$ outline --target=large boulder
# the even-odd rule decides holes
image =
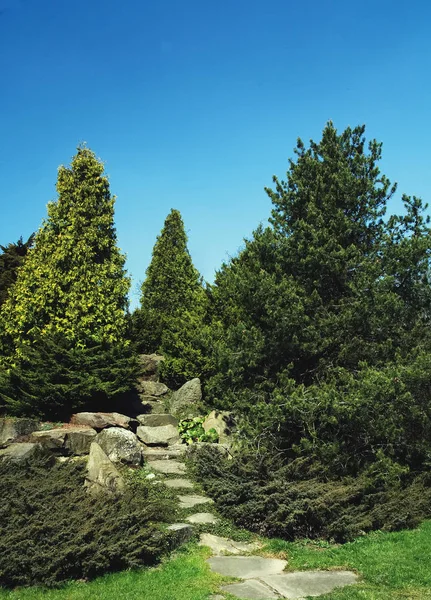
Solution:
[[[69,429],[68,428],[64,445],[66,453],[78,456],[89,454],[91,444],[95,439],[97,433],[94,429],[87,427],[74,427]]]
[[[29,435],[38,429],[40,423],[36,420],[27,418],[0,418],[0,448],[4,447],[15,441],[21,437]]]
[[[40,444],[36,443],[13,443],[4,449],[0,449],[0,460],[2,459],[8,461],[19,463],[29,459],[35,456],[35,455],[42,454],[43,450]]]
[[[96,442],[92,442],[87,465],[86,484],[90,491],[98,492],[104,489],[113,492],[120,492],[124,489],[125,483],[120,473],[102,449]]]
[[[167,424],[168,425],[154,426],[148,426],[142,425],[137,428],[137,435],[141,441],[145,443],[148,446],[166,446],[180,443],[180,438],[178,429],[175,425]]]
[[[130,431],[117,428],[109,428],[101,431],[97,436],[95,440],[105,453],[112,463],[120,463],[138,466],[142,463],[142,451],[141,446],[136,436]]]
[[[97,430],[101,430],[110,427],[120,427],[125,429],[129,429],[130,417],[115,412],[111,413],[93,412],[83,412],[72,415],[71,424],[82,426],[87,426]]]
[[[168,393],[169,389],[165,384],[157,382],[144,380],[139,380],[137,385],[137,389],[138,393],[144,395],[154,397],[159,397],[164,395]]]
[[[200,402],[202,398],[202,393],[200,379],[198,378],[194,378],[183,385],[180,389],[173,393],[170,402],[170,412],[179,419],[191,418],[199,415],[200,409]]]
[[[223,411],[212,411],[203,422],[203,428],[207,434],[210,429],[214,429],[217,433],[219,437],[219,444],[229,444],[231,436],[235,423],[232,412]]]
[[[44,447],[44,449],[54,451],[62,451],[64,447],[67,431],[68,430],[60,428],[58,429],[54,429],[43,431],[37,431],[32,434],[32,441],[38,443]]]
[[[145,354],[139,355],[138,359],[141,367],[142,377],[143,380],[158,382],[159,380],[159,367],[160,363],[164,360],[163,356],[154,353],[149,355]]]

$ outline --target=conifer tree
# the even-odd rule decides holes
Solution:
[[[139,348],[143,351],[152,352],[157,351],[164,352],[169,360],[163,365],[165,373],[169,372],[168,377],[172,383],[178,383],[193,374],[187,364],[197,361],[190,356],[192,352],[191,339],[202,323],[205,304],[205,294],[200,276],[193,264],[187,245],[187,237],[180,211],[172,209],[165,221],[164,226],[155,243],[151,262],[146,272],[146,277],[141,288],[141,305],[134,315],[134,329]],[[171,362],[176,360],[176,366]]]
[[[0,407],[11,413],[65,418],[75,409],[90,406],[104,409],[111,400],[130,386],[135,374],[135,362],[125,337],[127,324],[126,313],[129,282],[124,269],[125,259],[117,247],[114,223],[114,202],[103,165],[87,147],[80,146],[69,167],[60,166],[57,181],[58,200],[48,204],[48,216],[35,236],[35,245],[28,253],[0,314],[1,334]]]
[[[24,261],[28,250],[32,247],[34,240],[34,234],[31,234],[27,241],[24,243],[22,236],[17,243],[10,243],[6,246],[0,246],[2,253],[0,256],[0,306],[5,302],[9,289],[17,279],[18,270]]]
[[[114,199],[110,193],[108,180],[104,173],[104,167],[91,150],[82,145],[74,157],[70,167],[60,166],[57,183],[58,200],[48,204],[48,217],[36,234],[34,247],[29,253],[12,291],[1,312],[1,318],[3,329],[17,347],[22,343],[29,343],[33,337],[53,332],[58,333],[78,344],[85,344],[88,339],[99,342],[115,342],[123,339],[126,323],[125,314],[129,281],[125,274],[124,265],[125,259],[117,247],[114,225]]]

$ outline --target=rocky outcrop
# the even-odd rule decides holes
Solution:
[[[93,412],[82,412],[72,415],[71,424],[90,427],[96,430],[101,430],[110,427],[120,427],[128,430],[131,418],[125,415],[115,412],[111,413]]]
[[[180,443],[180,438],[177,427],[171,424],[166,425],[156,426],[146,426],[142,425],[137,428],[137,435],[142,442],[149,446],[166,446]]]
[[[139,355],[138,359],[141,366],[141,370],[142,374],[141,379],[149,381],[159,382],[159,369],[160,363],[164,360],[163,356],[154,353],[149,355],[145,354]]]
[[[136,436],[130,431],[118,428],[109,428],[101,431],[97,436],[95,440],[110,460],[114,463],[129,464],[129,465],[138,466],[142,463],[142,451],[141,446]]]
[[[0,449],[0,459],[13,462],[22,462],[31,458],[38,454],[42,454],[43,450],[40,444],[27,442],[22,443],[13,443],[4,449]]]
[[[157,382],[151,381],[142,380],[138,382],[137,387],[138,393],[144,395],[151,396],[156,398],[165,395],[170,390],[165,384]]]
[[[90,446],[96,435],[96,431],[89,427],[75,426],[34,432],[31,437],[31,440],[40,444],[44,449],[56,452],[61,454],[74,455],[84,455],[89,453]]]
[[[183,385],[180,389],[173,393],[170,402],[170,413],[179,419],[191,418],[199,415],[200,405],[202,397],[201,383],[199,378],[194,378]]]
[[[85,485],[93,492],[99,492],[105,490],[112,492],[121,492],[125,486],[124,481],[120,473],[102,449],[96,442],[92,442],[88,459],[86,479]]]
[[[38,429],[40,424],[37,420],[24,418],[0,418],[0,448],[7,446],[21,437],[29,435]]]

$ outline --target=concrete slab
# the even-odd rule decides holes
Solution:
[[[313,597],[322,595],[330,592],[336,588],[351,585],[357,582],[358,577],[355,573],[348,571],[309,571],[307,572],[295,572],[276,575],[260,576],[261,581],[270,587],[283,597],[292,600],[298,600],[307,597]]]
[[[216,556],[208,559],[207,561],[212,571],[222,575],[246,579],[253,579],[281,573],[287,565],[287,561],[279,559],[265,558],[254,556],[245,557],[243,556]]]
[[[251,552],[261,546],[256,542],[237,542],[230,539],[203,532],[200,537],[199,545],[210,547],[213,553],[217,556],[221,556],[227,554],[231,554],[238,555],[245,552]]]
[[[178,496],[180,502],[179,504],[180,508],[192,508],[197,505],[209,503],[213,503],[213,500],[207,497],[199,495],[189,494],[191,495],[182,495]],[[172,462],[171,460],[167,462]]]
[[[186,518],[186,522],[187,521],[194,524],[215,524],[220,520],[211,513],[207,513],[203,512],[205,513],[197,513],[190,516]],[[200,545],[207,545],[209,544],[204,544],[200,543]]]
[[[194,487],[193,483],[190,480],[182,478],[177,478],[179,479],[166,479],[164,482],[167,487],[175,489],[193,489]]]
[[[249,600],[269,600],[278,599],[281,597],[265,585],[257,580],[250,579],[241,583],[236,583],[224,586],[222,586],[222,590],[239,598]]]
[[[186,470],[185,464],[175,460],[154,460],[149,463],[149,465],[152,469],[161,473],[168,474],[176,474],[180,475],[185,474]]]

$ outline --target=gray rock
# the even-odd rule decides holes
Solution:
[[[197,513],[189,516],[185,519],[192,524],[214,524],[218,523],[219,519],[212,514],[213,513]],[[201,543],[200,545],[209,545]]]
[[[85,455],[89,453],[91,444],[95,439],[97,433],[94,429],[87,427],[75,427],[67,429],[64,447],[67,453],[72,455],[79,456]]]
[[[68,430],[61,428],[42,431],[37,431],[33,433],[31,437],[32,441],[41,444],[45,449],[53,451],[61,451],[63,450],[67,432]]]
[[[163,356],[154,353],[149,355],[147,354],[142,354],[138,356],[138,358],[141,368],[143,379],[156,382],[159,380],[158,377],[160,363],[164,360]]]
[[[225,576],[236,577],[243,579],[261,578],[269,575],[273,575],[281,573],[287,565],[287,561],[279,559],[265,558],[254,556],[244,557],[246,556],[217,556],[212,557],[207,560],[212,571]]]
[[[209,503],[213,503],[213,500],[207,497],[199,495],[189,494],[191,495],[182,495],[178,496],[180,502],[179,504],[180,508],[192,508],[197,505]]]
[[[39,423],[37,420],[24,418],[0,418],[0,448],[1,448],[15,441],[20,437],[29,435],[38,429]]]
[[[161,401],[154,398],[155,397],[139,394],[139,399],[134,405],[135,410],[142,413],[149,414],[166,414],[166,409],[165,404]]]
[[[186,523],[176,523],[167,527],[167,529],[170,533],[171,541],[171,545],[176,547],[184,543],[189,540],[193,535],[193,528],[190,524]]]
[[[87,466],[86,485],[91,491],[98,492],[104,489],[113,492],[121,492],[124,488],[124,481],[120,473],[109,459],[100,446],[95,442],[91,443],[89,456]]]
[[[37,443],[13,443],[3,449],[0,449],[0,459],[3,459],[7,461],[15,462],[19,463],[31,458],[36,455],[43,452],[41,445]]]
[[[223,412],[216,411],[212,411],[205,420],[202,425],[206,433],[211,429],[215,429],[219,437],[219,444],[228,444],[230,441],[230,437],[235,423],[232,412],[221,411]]]
[[[164,395],[168,393],[169,389],[165,384],[153,381],[140,380],[137,385],[137,389],[139,393],[154,397],[159,397]]]
[[[86,426],[99,430],[109,427],[120,427],[125,429],[129,429],[129,424],[131,419],[127,416],[115,412],[111,413],[91,412],[82,412],[72,415],[71,424],[75,425]]]
[[[164,474],[176,474],[181,475],[186,473],[186,467],[184,463],[173,460],[152,460],[150,467],[154,470]]]
[[[137,419],[141,425],[152,427],[156,427],[160,426],[171,425],[177,428],[178,426],[178,420],[173,415],[169,414],[143,414],[137,416]]]
[[[222,586],[222,590],[241,599],[250,600],[271,600],[278,599],[281,597],[264,584],[257,580],[251,579],[241,583],[236,583],[228,585]]]
[[[191,418],[199,415],[200,409],[199,405],[202,398],[201,384],[199,378],[194,378],[183,385],[180,389],[173,393],[170,402],[170,412],[176,417],[180,419]]]
[[[166,446],[180,443],[180,438],[177,427],[171,424],[168,425],[156,426],[155,427],[142,425],[137,428],[137,435],[139,439],[149,446]]]
[[[261,581],[266,584],[283,597],[293,600],[308,597],[314,597],[329,593],[336,588],[354,584],[357,583],[358,578],[355,573],[347,571],[307,571],[305,572],[295,572],[276,575],[260,576]]]
[[[167,487],[175,489],[193,489],[194,487],[193,483],[190,480],[182,478],[177,478],[179,479],[168,479],[164,482]]]
[[[139,466],[142,462],[142,451],[141,446],[136,436],[130,431],[118,428],[109,428],[101,431],[96,438],[97,443],[105,453],[111,462]]]
[[[185,445],[175,445],[163,447],[155,447],[147,446],[143,444],[143,450],[142,448],[143,455],[146,461],[165,460],[174,459],[182,457],[185,453]]]
[[[200,537],[199,545],[210,547],[214,555],[219,556],[226,554],[231,554],[238,555],[242,553],[246,553],[251,552],[259,548],[260,544],[257,542],[239,542],[226,538],[207,533],[203,533]]]

